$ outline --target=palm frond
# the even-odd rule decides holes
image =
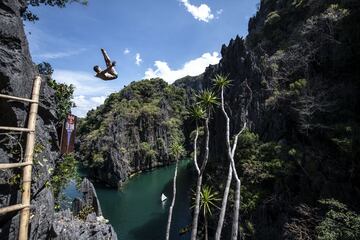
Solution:
[[[226,75],[217,74],[213,80],[214,84],[216,87],[222,89],[220,88],[225,88],[230,86],[232,81],[228,77],[229,75],[224,76]]]
[[[185,150],[182,144],[176,141],[172,143],[170,147],[170,151],[173,156],[177,159],[179,159],[185,152]]]
[[[216,202],[220,201],[222,199],[218,198],[218,192],[214,192],[210,186],[205,185],[205,186],[202,187],[200,194],[201,198],[200,199],[200,205],[203,210],[204,214],[207,214],[212,215],[212,208],[214,207],[219,209],[219,208],[216,204]]]
[[[207,89],[202,91],[197,94],[196,95],[196,96],[198,100],[198,105],[200,105],[207,109],[211,109],[214,106],[219,104],[219,100],[215,93],[212,91]]]
[[[197,104],[196,104],[192,106],[188,109],[188,115],[195,120],[200,120],[205,118],[206,114],[206,113],[204,109],[201,105]]]

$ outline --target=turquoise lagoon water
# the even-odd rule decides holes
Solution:
[[[164,239],[165,235],[168,212],[172,197],[172,181],[175,165],[172,165],[139,174],[130,179],[120,190],[116,190],[99,185],[95,186],[102,209],[104,217],[109,220],[116,232],[120,240],[155,240]],[[170,238],[173,240],[190,239],[190,232],[180,236],[179,230],[187,226],[191,223],[190,206],[190,201],[189,197],[191,193],[192,174],[190,161],[184,161],[179,162],[179,167],[177,183],[177,195],[173,215],[173,221]],[[74,184],[66,189],[66,193],[72,197],[78,195],[74,189]],[[160,197],[163,192],[168,198],[165,202],[161,202]]]

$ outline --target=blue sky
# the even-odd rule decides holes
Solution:
[[[40,21],[33,23],[26,22],[25,26],[34,63],[39,63],[43,61],[49,62],[55,70],[54,77],[58,81],[76,85],[76,90],[74,99],[78,107],[73,109],[73,113],[79,116],[84,116],[88,110],[101,104],[110,93],[119,91],[130,82],[152,77],[161,77],[170,83],[177,79],[187,75],[197,75],[202,73],[209,64],[215,64],[221,59],[220,52],[222,44],[228,44],[229,40],[237,35],[246,36],[248,19],[255,14],[258,0],[141,0],[89,0],[88,6],[84,6],[73,3],[62,9],[55,7],[39,7],[30,9],[40,17]],[[95,78],[92,69],[94,65],[104,66],[100,48],[105,48],[112,59],[117,61],[118,79],[106,82]]]

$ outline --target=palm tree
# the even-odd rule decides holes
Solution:
[[[202,208],[203,212],[204,220],[205,236],[205,240],[208,240],[208,228],[207,217],[212,215],[212,213],[211,209],[214,207],[218,208],[216,204],[220,199],[218,197],[217,198],[218,194],[217,192],[213,192],[212,188],[209,186],[205,185],[202,189],[201,194],[200,207]]]
[[[209,155],[209,123],[211,110],[212,110],[214,105],[218,104],[217,96],[216,98],[215,93],[209,90],[204,90],[197,95],[198,101],[198,105],[206,109],[205,122],[205,149],[204,158],[202,162],[201,168],[197,167],[198,176],[196,190],[196,194],[194,212],[193,221],[192,225],[191,240],[196,240],[198,223],[198,219],[200,210],[200,195],[202,183],[202,179],[205,168],[206,167]],[[194,152],[194,163],[197,164],[196,157],[196,152]],[[194,148],[195,150],[195,143]]]
[[[194,165],[199,176],[200,174],[200,170],[198,166],[197,157],[197,142],[199,135],[199,121],[203,120],[205,118],[205,114],[206,114],[203,108],[198,104],[196,104],[189,109],[189,114],[191,118],[195,120],[196,128],[195,130],[196,132],[194,140]]]
[[[177,140],[176,139],[170,147],[171,155],[173,155],[176,160],[176,164],[175,169],[173,180],[173,196],[171,204],[169,211],[167,226],[166,233],[166,240],[169,240],[170,234],[170,228],[171,226],[173,209],[175,204],[176,194],[176,182],[178,167],[178,162],[181,156],[183,155],[185,151],[183,147],[179,141]]]
[[[219,220],[215,238],[216,240],[220,239],[223,222],[223,219],[225,214],[226,208],[227,196],[229,191],[232,174],[235,176],[236,185],[235,198],[233,217],[232,228],[232,240],[237,240],[238,238],[239,221],[240,199],[241,182],[240,178],[236,169],[234,158],[235,153],[237,145],[239,135],[246,129],[247,123],[247,112],[252,99],[252,91],[245,80],[246,86],[250,92],[250,99],[245,109],[245,113],[242,117],[243,126],[241,129],[234,137],[233,145],[231,147],[230,140],[230,119],[225,109],[224,96],[224,90],[231,82],[227,76],[217,75],[214,80],[216,86],[220,88],[221,92],[221,108],[224,116],[226,120],[226,136],[227,154],[231,167],[231,171],[229,167],[227,183],[224,193],[223,204],[226,206],[222,206],[221,214]]]
[[[233,174],[231,163],[229,163],[229,166],[227,179],[222,200],[222,204],[215,235],[215,240],[220,240],[226,211],[228,199],[229,192]],[[215,87],[219,88],[221,91],[221,108],[224,109],[224,89],[228,87],[230,85],[231,81],[232,80],[229,80],[227,76],[217,75],[216,75],[214,80],[213,80]]]

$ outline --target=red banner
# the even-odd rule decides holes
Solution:
[[[70,153],[74,151],[75,138],[76,132],[76,122],[77,118],[75,115],[69,114],[63,124],[61,138],[60,149],[62,154],[66,154]]]

